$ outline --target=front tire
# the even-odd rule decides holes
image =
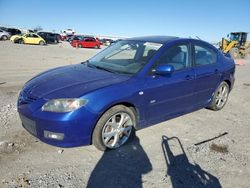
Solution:
[[[229,91],[229,85],[224,81],[223,81],[216,90],[213,96],[211,104],[208,108],[215,111],[221,110],[225,105],[228,99]]]
[[[104,151],[107,149],[115,149],[122,146],[123,145],[132,137],[134,129],[136,122],[135,114],[132,109],[122,105],[118,105],[111,108],[103,114],[97,123],[92,136],[92,142],[94,146],[98,149],[102,151]]]
[[[24,44],[24,40],[22,39],[21,39],[17,42],[20,44]]]

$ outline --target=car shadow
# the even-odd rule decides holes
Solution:
[[[110,188],[131,187],[135,187],[139,188],[142,187],[142,174],[146,174],[152,170],[152,166],[149,159],[147,155],[140,144],[139,138],[136,135],[130,142],[120,148],[113,150],[105,151],[92,172],[88,181],[87,188]]]
[[[167,168],[167,172],[166,176],[169,176],[171,180],[172,186],[174,188],[184,188],[182,187],[189,188],[199,188],[203,187],[214,188],[218,188],[222,187],[218,179],[214,176],[205,171],[197,164],[191,164],[188,159],[186,154],[180,141],[178,137],[173,137],[169,138],[166,136],[162,136],[162,148],[163,152],[166,162]]]

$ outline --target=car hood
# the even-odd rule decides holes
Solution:
[[[63,67],[55,68],[40,74],[33,78],[25,84],[23,90],[29,97],[34,98],[42,98],[46,99],[61,98],[77,98],[82,96],[87,93],[101,88],[107,86],[111,85],[125,81],[130,78],[127,76],[111,73],[106,71],[88,67],[86,64],[80,64],[78,65],[71,65]]]

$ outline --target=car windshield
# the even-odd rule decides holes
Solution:
[[[116,73],[129,74],[134,74],[136,73],[149,61],[162,45],[163,44],[157,43],[147,42],[128,40],[121,40],[107,48],[92,58],[88,61],[88,66],[97,68]]]

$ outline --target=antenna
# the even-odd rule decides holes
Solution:
[[[195,37],[200,40],[202,40],[197,36]]]

